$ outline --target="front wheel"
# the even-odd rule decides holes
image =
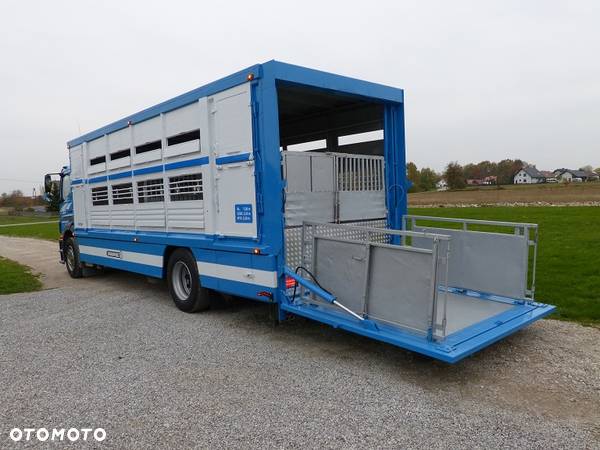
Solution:
[[[185,312],[192,313],[208,309],[210,304],[209,291],[200,285],[196,260],[188,250],[184,249],[177,249],[170,257],[167,270],[167,277],[170,293],[175,304],[179,309]]]
[[[83,274],[83,270],[80,261],[79,249],[72,237],[69,237],[64,243],[65,264],[68,272],[72,278],[81,278]]]

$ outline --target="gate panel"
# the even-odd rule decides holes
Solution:
[[[355,312],[363,311],[363,297],[366,272],[367,248],[364,244],[347,241],[334,240],[329,238],[316,236],[314,240],[314,247],[315,275],[324,288],[335,295],[341,303]]]
[[[312,262],[313,272],[322,287],[333,294],[341,304],[358,314],[362,314],[370,318],[396,325],[423,334],[428,334],[432,326],[432,319],[437,292],[436,285],[437,251],[412,248],[366,241],[362,242],[320,235],[314,235],[312,242]]]
[[[368,312],[370,317],[425,333],[430,328],[434,297],[432,290],[434,278],[432,252],[425,253],[397,248],[383,247],[372,245],[370,259],[371,259],[368,289]]]
[[[375,219],[379,218],[386,217],[387,213],[385,202],[385,191],[357,191],[353,192],[347,191],[338,192],[339,200],[339,220],[342,221]]]
[[[456,287],[466,288],[516,298],[525,298],[527,286],[528,260],[528,241],[526,236],[521,235],[458,230],[429,227],[416,226],[411,229],[417,232],[428,232],[449,235],[452,239],[451,250],[448,265],[448,285]],[[431,248],[431,240],[419,238],[413,238],[413,245],[422,248]],[[440,270],[447,269],[443,266]]]

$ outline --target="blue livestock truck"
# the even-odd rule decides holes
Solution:
[[[72,278],[80,278],[88,268],[110,267],[166,280],[175,305],[185,313],[207,309],[212,291],[274,304],[280,321],[291,315],[300,316],[453,363],[552,312],[555,307],[534,301],[537,224],[450,219],[408,215],[403,90],[275,61],[253,66],[129,116],[67,142],[70,164],[60,172],[60,256]],[[47,174],[45,184],[49,190],[55,184]]]

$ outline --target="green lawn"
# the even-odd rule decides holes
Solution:
[[[8,294],[20,292],[26,292],[38,290],[43,286],[36,275],[32,274],[29,268],[11,260],[0,257],[0,294]]]
[[[40,238],[41,239],[58,240],[59,236],[58,227],[58,218],[54,217],[43,217],[5,216],[0,216],[0,235]],[[12,226],[4,227],[1,225],[12,225],[15,224],[25,224],[21,226]],[[36,222],[47,222],[50,221],[55,221],[55,223],[40,223],[30,224]]]
[[[18,216],[0,215],[0,225],[9,224],[28,223],[35,222],[58,221],[58,217],[56,216],[47,217],[33,216]]]
[[[576,321],[589,324],[600,324],[600,208],[596,207],[488,207],[484,208],[412,208],[410,214],[535,223],[539,224],[539,239],[536,281],[536,300],[558,306],[555,318]]]

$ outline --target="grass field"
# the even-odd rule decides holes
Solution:
[[[471,208],[414,208],[409,212],[413,214],[478,219],[537,223],[539,227],[539,239],[536,293],[536,300],[558,306],[558,310],[553,317],[585,323],[600,324],[600,207],[505,207]]]
[[[32,274],[29,268],[21,265],[11,260],[0,257],[0,294],[7,294],[39,290],[43,286],[36,275]]]
[[[57,240],[59,236],[58,227],[58,218],[52,217],[45,217],[41,218],[37,217],[9,216],[0,216],[0,235],[38,238],[42,239]],[[37,222],[47,222],[49,221],[55,221],[55,223],[34,223]],[[20,226],[1,226],[4,225],[16,225],[18,224],[24,224]]]
[[[472,204],[531,203],[541,202],[557,204],[592,202],[600,202],[600,182],[584,183],[524,185],[491,186],[478,187],[455,191],[433,191],[408,194],[410,206],[414,206],[447,204],[451,205]]]

